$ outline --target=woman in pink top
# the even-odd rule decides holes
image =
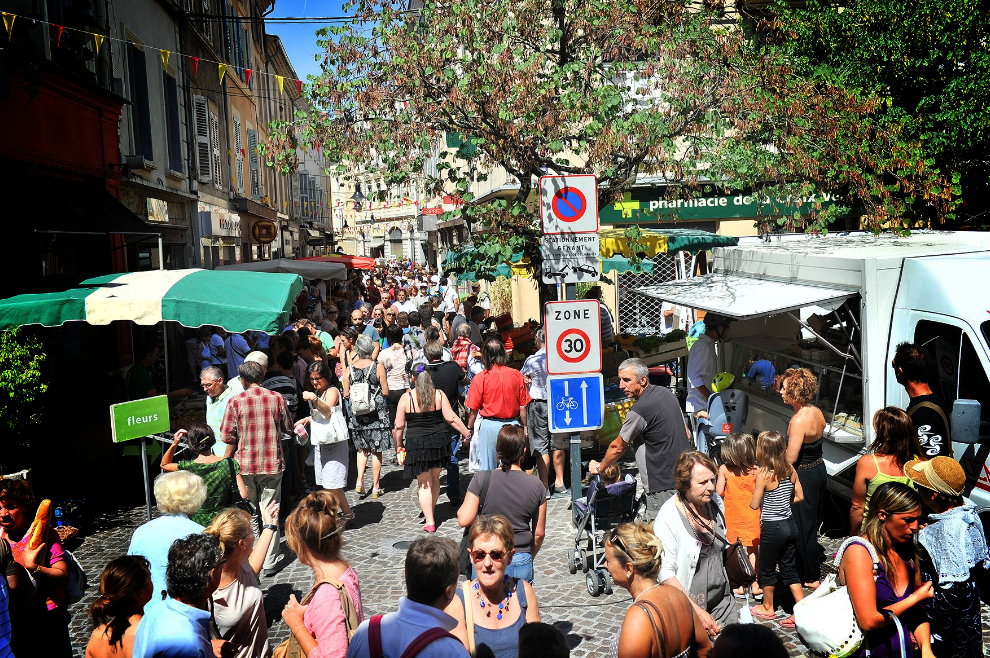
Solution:
[[[312,569],[316,584],[301,604],[292,594],[282,614],[283,619],[297,640],[308,658],[345,658],[351,636],[363,619],[358,575],[340,556],[344,524],[336,498],[326,491],[311,493],[301,501],[285,522],[287,544],[297,555],[301,562]]]

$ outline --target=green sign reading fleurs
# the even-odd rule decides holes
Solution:
[[[827,194],[814,195],[800,199],[800,205],[793,199],[774,199],[759,195],[738,193],[734,194],[704,196],[691,199],[664,199],[664,188],[635,188],[625,194],[622,202],[603,205],[599,211],[600,224],[640,223],[651,221],[707,221],[723,219],[752,218],[759,216],[765,217],[792,215],[796,212],[807,215],[818,203],[823,208],[830,206],[837,200],[834,196]]]
[[[170,427],[169,409],[167,396],[162,395],[154,397],[112,405],[110,407],[113,442],[121,442],[168,431]]]

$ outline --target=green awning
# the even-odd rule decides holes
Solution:
[[[626,257],[620,254],[616,254],[608,258],[601,258],[602,268],[602,275],[614,271],[619,273],[632,272],[639,274],[642,273],[652,273],[655,263],[651,260],[643,259],[636,268],[632,264]]]
[[[647,256],[654,256],[660,253],[673,253],[684,250],[694,253],[711,249],[716,247],[733,246],[739,243],[736,237],[719,235],[696,229],[666,228],[657,229],[641,227],[642,241],[647,247]],[[603,228],[598,231],[600,242],[600,254],[606,258],[618,254],[627,254],[631,252],[624,229],[616,228]]]
[[[70,321],[84,321],[98,326],[119,320],[129,320],[142,325],[153,325],[164,320],[177,322],[188,327],[216,325],[235,333],[251,330],[277,332],[287,324],[292,303],[302,288],[301,276],[294,274],[186,269],[111,274],[83,280],[70,289],[59,292],[20,295],[0,301],[0,330],[31,324],[58,326]]]

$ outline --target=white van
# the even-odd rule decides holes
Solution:
[[[824,452],[831,490],[850,500],[855,463],[872,441],[871,415],[887,404],[905,408],[909,398],[889,365],[896,345],[904,341],[925,345],[936,365],[929,385],[952,408],[951,437],[956,455],[968,474],[967,494],[975,501],[990,531],[990,382],[990,233],[918,231],[909,236],[854,234],[741,239],[739,246],[715,249],[713,274],[637,289],[638,293],[693,308],[719,313],[735,319],[719,349],[720,369],[736,375],[736,386],[749,392],[750,406],[746,429],[784,431],[793,412],[776,391],[742,378],[753,355],[770,361],[779,373],[789,367],[808,367],[819,377],[818,405],[828,422]]]

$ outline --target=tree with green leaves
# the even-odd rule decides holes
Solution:
[[[956,218],[940,216],[914,198],[909,199],[908,216],[981,228],[990,227],[990,5],[984,0],[916,0],[908,3],[897,0],[845,0],[841,3],[813,0],[799,6],[777,1],[756,22],[764,36],[763,52],[784,53],[795,65],[799,73],[831,85],[839,85],[860,96],[879,99],[875,119],[883,129],[906,141],[920,144],[926,166],[958,180],[961,202]]]
[[[906,208],[901,192],[908,186],[941,214],[951,212],[951,182],[924,167],[924,154],[874,122],[878,102],[799,73],[781,52],[766,56],[753,46],[739,20],[713,4],[682,0],[421,0],[412,6],[391,0],[353,0],[353,22],[320,31],[324,71],[308,88],[314,111],[288,122],[274,122],[266,151],[269,165],[291,170],[298,142],[318,147],[340,165],[334,175],[373,170],[389,184],[401,184],[420,176],[428,195],[456,193],[465,201],[459,212],[484,232],[474,240],[479,252],[469,267],[487,279],[495,266],[521,251],[539,268],[539,216],[525,205],[535,181],[540,175],[590,173],[599,177],[599,204],[612,203],[642,175],[663,177],[671,195],[696,195],[706,187],[748,190],[782,200],[775,221],[781,228],[824,231],[838,213],[856,203],[875,227],[890,223],[899,228]],[[470,183],[499,166],[520,183],[515,197],[479,204],[469,191]],[[847,200],[845,206],[800,208],[802,198],[827,191]],[[447,148],[449,135],[463,136],[461,147]]]
[[[45,356],[40,341],[19,328],[0,332],[0,423],[4,436],[4,452],[8,457],[22,452],[30,443],[30,434],[40,426],[44,407],[44,399],[48,389],[42,373]],[[4,463],[2,467],[24,466]]]

